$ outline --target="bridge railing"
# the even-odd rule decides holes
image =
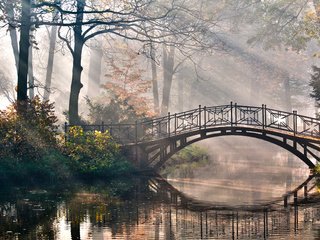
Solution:
[[[102,131],[108,130],[115,139],[121,143],[126,144],[154,140],[171,137],[180,134],[203,129],[224,126],[245,126],[266,129],[274,129],[291,133],[293,135],[300,135],[312,137],[320,137],[320,120],[315,118],[300,115],[295,111],[289,112],[268,108],[264,104],[260,107],[240,105],[231,102],[231,104],[209,107],[199,105],[199,108],[179,113],[171,114],[169,113],[165,116],[143,121],[138,121],[133,124],[113,124],[87,125],[81,125],[84,131],[91,131],[95,130]],[[72,125],[65,124],[66,133]]]

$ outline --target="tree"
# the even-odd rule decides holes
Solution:
[[[152,87],[154,106],[154,112],[157,114],[159,114],[159,101],[158,82],[157,66],[156,61],[156,53],[155,44],[151,43],[150,46],[150,57],[151,61],[152,79]]]
[[[163,88],[162,100],[161,109],[161,114],[162,116],[166,115],[168,111],[170,95],[173,77],[174,71],[174,64],[175,50],[175,46],[170,46],[168,50],[165,45],[163,48],[163,77],[164,81]]]
[[[87,95],[92,98],[98,94],[100,90],[101,80],[102,63],[103,59],[103,53],[102,42],[100,39],[98,40],[90,43],[90,58],[89,69],[88,80],[89,78],[88,85],[88,90]]]
[[[165,1],[161,2],[149,0],[120,2],[116,1],[102,2],[81,0],[65,1],[59,6],[50,2],[42,2],[33,6],[38,9],[38,13],[43,13],[46,8],[52,7],[58,10],[61,16],[58,23],[53,23],[45,18],[37,18],[37,24],[56,25],[68,27],[69,29],[64,31],[61,29],[59,36],[65,41],[73,57],[73,68],[71,89],[69,105],[69,119],[72,124],[79,122],[78,107],[79,94],[82,87],[81,78],[82,67],[81,62],[82,50],[86,41],[100,34],[113,34],[131,41],[163,43],[165,42],[177,45],[186,45],[188,39],[200,39],[198,35],[203,33],[206,28],[204,22],[198,17],[200,12],[195,5],[187,1]],[[182,20],[188,17],[189,19],[188,24],[182,24]],[[168,37],[175,35],[174,42]],[[210,29],[213,25],[207,24],[207,29]]]
[[[56,27],[55,25],[51,27],[51,31],[49,37],[49,50],[47,64],[47,69],[45,83],[44,93],[43,98],[45,101],[48,100],[51,92],[51,87],[53,68],[54,58],[55,54],[55,50],[57,34],[57,25]],[[57,22],[59,17],[58,12],[56,9],[52,14],[53,14],[53,22]],[[59,4],[60,0],[55,0],[55,4]]]
[[[13,53],[17,70],[18,72],[19,54],[18,44],[17,35],[17,30],[16,32],[17,25],[16,16],[18,13],[14,11],[16,10],[17,12],[17,1],[15,0],[5,0],[0,2],[0,8],[2,11],[5,17],[5,19],[8,24],[8,29],[10,36]]]
[[[27,94],[28,84],[28,76],[29,48],[30,44],[29,40],[29,36],[31,24],[30,16],[31,10],[31,0],[21,0],[22,8],[21,22],[20,33],[19,55],[18,74],[17,98],[18,104],[18,109],[22,112],[24,109],[23,104],[28,98]]]
[[[115,43],[113,46],[113,52],[108,64],[110,67],[109,73],[105,75],[109,81],[101,87],[105,90],[105,92],[92,100],[88,99],[87,101],[90,112],[89,116],[91,121],[96,124],[100,124],[101,122],[126,123],[132,123],[138,119],[151,117],[155,115],[150,104],[150,100],[147,95],[151,86],[151,81],[144,79],[143,75],[145,72],[139,64],[142,56],[138,55],[135,51],[131,49],[126,45],[120,45]]]

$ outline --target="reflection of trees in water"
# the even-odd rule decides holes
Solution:
[[[89,235],[94,239],[109,239],[105,236],[133,239],[199,239],[203,238],[220,239],[234,239],[238,238],[251,239],[263,238],[269,235],[283,235],[299,229],[302,225],[320,221],[320,206],[303,206],[298,209],[290,205],[286,208],[282,207],[269,207],[265,206],[259,209],[230,208],[226,206],[214,206],[189,199],[162,179],[155,178],[133,182],[133,186],[128,188],[122,199],[112,194],[102,186],[96,187],[93,191],[83,190],[65,199],[63,203],[46,200],[46,196],[39,196],[38,202],[17,200],[14,204],[0,204],[0,211],[1,215],[0,234],[1,238],[6,231],[20,232],[22,238],[37,239],[41,236],[45,239],[56,239],[60,230],[64,225],[54,227],[59,221],[53,222],[58,218],[66,220],[70,227],[70,232],[71,239],[80,239],[80,232],[85,240]],[[83,236],[84,232],[88,233],[88,236]],[[35,211],[36,207],[43,210]],[[27,231],[23,232],[24,227]]]
[[[28,198],[20,199],[13,199],[0,204],[0,239],[12,239],[18,236],[22,235],[27,236],[31,239],[54,239],[53,222],[56,216],[57,209],[55,204],[51,200],[47,199],[39,199],[45,197],[40,195],[34,194],[28,194],[29,200]]]

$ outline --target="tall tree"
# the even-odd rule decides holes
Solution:
[[[74,47],[72,52],[73,56],[73,67],[72,74],[71,89],[69,103],[69,119],[71,124],[79,123],[78,104],[80,91],[83,86],[81,82],[81,73],[83,69],[81,64],[82,56],[82,52],[85,41],[84,37],[82,34],[82,27],[84,16],[85,0],[76,0],[77,11],[75,25],[73,29],[74,33]]]
[[[17,97],[18,105],[20,105],[19,110],[19,111],[23,111],[24,108],[22,106],[23,102],[27,100],[28,98],[27,94],[28,84],[28,68],[29,48],[30,44],[29,40],[29,36],[31,23],[30,19],[31,7],[31,0],[21,0],[22,8],[21,23],[20,32],[19,57],[18,72],[18,76]]]
[[[46,74],[44,91],[43,100],[47,101],[49,99],[51,91],[52,76],[53,72],[53,68],[55,53],[56,44],[57,34],[57,26],[51,26],[51,30],[49,36],[49,48],[47,64],[47,69]],[[53,22],[57,22],[59,17],[58,12],[56,9],[52,14],[53,14]],[[59,4],[60,2],[60,0],[55,0],[55,4]]]
[[[88,80],[89,78],[88,85],[88,89],[87,96],[91,98],[95,96],[99,93],[101,82],[101,75],[102,67],[103,53],[102,44],[100,40],[98,40],[94,43],[90,44],[90,60],[89,67]]]
[[[10,36],[13,53],[14,58],[17,71],[18,71],[19,55],[18,43],[17,34],[16,27],[17,29],[17,23],[15,13],[16,1],[14,0],[10,0],[3,3],[4,12],[8,13],[7,14],[8,29]]]
[[[150,46],[151,46],[150,53],[151,66],[152,76],[152,88],[153,96],[154,108],[154,112],[157,114],[159,114],[159,99],[158,80],[157,68],[156,57],[156,53],[155,44],[151,43]]]
[[[174,72],[174,64],[175,50],[175,46],[170,46],[168,50],[166,46],[163,46],[163,81],[164,79],[163,86],[162,102],[161,107],[161,115],[163,116],[167,114],[169,105],[170,96],[172,83]]]

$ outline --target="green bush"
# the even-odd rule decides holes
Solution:
[[[66,143],[66,154],[71,158],[70,166],[74,171],[81,175],[92,176],[105,176],[105,177],[117,175],[130,171],[131,166],[123,157],[120,152],[120,147],[112,138],[108,131],[102,132],[98,131],[84,132],[82,128],[78,126],[74,126],[69,129],[68,136]]]
[[[42,153],[47,150],[47,149],[57,145],[56,139],[57,133],[56,134],[57,126],[54,124],[58,121],[54,113],[54,105],[47,102],[41,102],[39,98],[35,97],[34,99],[30,100],[25,103],[25,110],[23,114],[18,114],[17,109],[17,105],[16,103],[9,107],[5,110],[0,112],[0,158],[11,156],[18,161],[27,161],[41,158]]]
[[[54,105],[48,102],[43,102],[36,96],[35,98],[24,103],[25,111],[20,115],[17,110],[17,103],[13,104],[5,110],[0,111],[0,180],[11,180],[19,182],[37,182],[52,181],[67,178],[69,174],[66,163],[68,161],[59,149],[57,138],[57,127],[55,124],[57,119],[54,113]]]

